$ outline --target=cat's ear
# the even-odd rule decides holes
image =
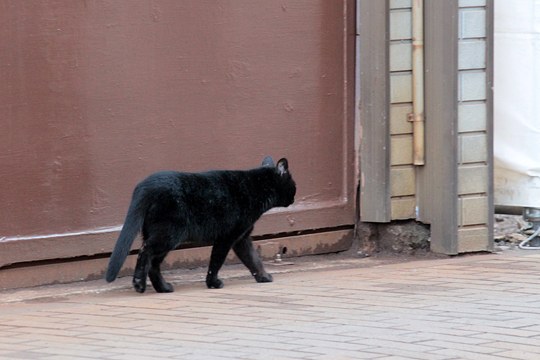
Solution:
[[[275,167],[274,162],[271,156],[267,156],[263,159],[262,163],[262,167]]]
[[[288,162],[286,158],[283,158],[279,160],[276,167],[278,173],[283,176],[283,175],[288,174]]]

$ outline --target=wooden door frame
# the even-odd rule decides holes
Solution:
[[[458,158],[458,109],[457,105],[458,83],[458,0],[439,1],[425,1],[425,13],[430,15],[424,17],[425,39],[425,104],[426,130],[426,147],[430,148],[426,155],[426,165],[417,169],[418,187],[419,220],[426,222],[431,224],[431,250],[439,253],[457,254],[458,244],[458,184],[457,180]]]
[[[389,62],[389,1],[371,0],[357,0],[357,98],[356,114],[359,137],[358,142],[359,156],[359,219],[363,222],[389,222],[391,218],[390,165],[390,122],[389,115],[390,93]]]
[[[447,254],[457,254],[459,250],[458,141],[458,0],[439,1],[424,1],[425,14],[424,18],[425,40],[425,76],[426,164],[416,169],[416,186],[417,220],[431,225],[431,249],[435,252]],[[390,73],[388,69],[389,27],[389,0],[357,0],[357,111],[359,162],[359,222],[387,223],[391,221],[389,105]],[[487,0],[486,5],[486,46],[487,130],[488,148],[493,149],[493,0]],[[488,213],[493,214],[493,152],[488,150]],[[487,224],[490,240],[493,230],[493,220],[490,216]]]

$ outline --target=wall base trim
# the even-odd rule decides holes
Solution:
[[[0,269],[0,290],[12,289],[54,284],[59,284],[102,279],[109,261],[108,257],[98,256],[100,257],[80,257],[66,260],[62,259],[43,262],[18,264]],[[339,252],[347,250],[353,245],[354,229],[342,229],[338,230],[276,238],[255,241],[255,246],[265,260],[273,259],[277,253],[283,253],[283,258]],[[164,270],[193,268],[202,266],[206,267],[210,258],[211,246],[176,250],[169,253],[162,267]],[[137,256],[133,254],[128,257],[119,276],[132,276]],[[232,251],[228,258],[227,263],[239,263]]]

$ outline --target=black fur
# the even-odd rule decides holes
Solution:
[[[258,282],[272,282],[272,276],[265,271],[261,260],[254,248],[250,235],[256,222],[262,214],[274,207],[287,207],[293,203],[296,190],[296,186],[289,172],[287,159],[282,159],[275,165],[270,157],[265,157],[261,167],[245,171],[213,171],[204,173],[160,172],[151,175],[136,186],[132,198],[123,227],[111,256],[106,276],[108,282],[114,281],[120,270],[138,233],[142,231],[143,243],[140,249],[133,278],[133,285],[136,291],[141,293],[145,291],[147,275],[157,292],[173,292],[173,287],[163,279],[160,270],[160,264],[168,253],[183,243],[213,244],[206,282],[208,288],[222,288],[224,283],[217,276],[231,248]]]

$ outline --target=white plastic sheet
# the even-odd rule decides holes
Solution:
[[[495,29],[494,44],[495,50],[494,67],[494,123],[495,189],[495,204],[498,205],[540,208],[540,0],[495,0]]]

